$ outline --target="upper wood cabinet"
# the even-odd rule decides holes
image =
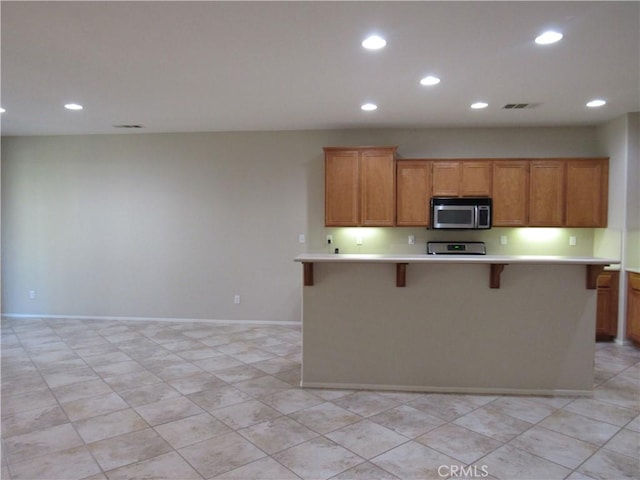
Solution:
[[[401,226],[429,226],[430,217],[431,177],[431,163],[425,160],[410,160],[406,161],[400,160],[397,163],[396,178],[397,184],[396,225]]]
[[[325,149],[325,226],[358,226],[360,216],[359,171],[359,152],[355,150],[329,150]]]
[[[494,160],[493,165],[493,227],[505,227],[526,226],[528,223],[529,201],[529,161],[521,160]]]
[[[532,161],[530,167],[530,199],[529,226],[605,227],[607,223],[608,195],[608,158],[595,158],[593,159],[553,159]]]
[[[395,155],[396,147],[325,147],[325,226],[428,226],[430,222],[430,199],[434,196],[469,197],[493,197],[493,227],[606,227],[608,202],[608,158],[502,159],[401,159],[396,161]]]
[[[360,148],[338,147],[325,147],[325,226],[393,226],[395,222],[395,147],[364,147]]]
[[[561,160],[535,160],[530,163],[529,206],[529,226],[544,226],[548,227],[563,226],[564,222],[565,188],[565,162]]]
[[[434,161],[432,164],[432,192],[433,196],[459,196],[460,190],[461,166],[459,161]]]
[[[566,179],[567,184],[566,197],[566,227],[606,227],[607,223],[608,197],[608,159],[600,158],[601,159],[568,160],[566,166]]]
[[[461,172],[461,177],[460,196],[479,197],[491,196],[492,192],[492,161],[462,161]]]
[[[432,196],[454,196],[483,197],[491,195],[492,173],[492,161],[468,160],[454,161],[442,160],[437,160],[432,162]]]
[[[393,226],[395,222],[395,148],[389,149],[370,149],[360,152],[360,163],[361,167],[360,176],[361,198],[361,226]]]

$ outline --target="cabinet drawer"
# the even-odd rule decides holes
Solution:
[[[629,285],[631,289],[640,291],[640,274],[633,273],[629,273]]]
[[[602,274],[598,276],[597,281],[597,287],[598,289],[603,288],[611,288],[612,280],[612,276],[609,274]]]

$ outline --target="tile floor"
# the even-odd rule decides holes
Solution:
[[[3,319],[2,324],[2,479],[183,479],[427,479],[431,478],[568,479],[574,480],[640,478],[640,349],[598,343],[595,364],[596,387],[592,398],[458,395],[299,389],[301,349],[300,328],[283,326],[51,319]]]

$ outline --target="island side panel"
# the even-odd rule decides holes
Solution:
[[[584,289],[584,265],[507,265],[502,275],[501,289],[490,289],[488,279],[489,265],[445,264],[409,264],[407,268],[407,287],[395,288],[395,265],[364,263],[317,263],[314,286],[303,288],[303,355],[302,386],[381,388],[409,390],[465,392],[587,394],[592,390],[595,328],[596,296],[595,291]]]

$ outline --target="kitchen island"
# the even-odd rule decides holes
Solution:
[[[604,266],[620,263],[613,259],[586,257],[465,255],[361,255],[303,254],[294,260],[303,264],[303,336],[302,387],[505,394],[588,395],[592,392],[596,304],[595,279]]]

